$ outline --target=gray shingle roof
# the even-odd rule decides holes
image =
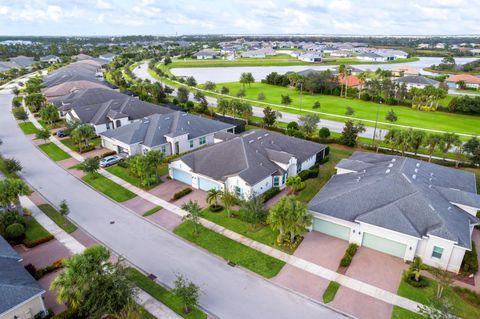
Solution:
[[[188,139],[192,139],[235,127],[234,125],[178,111],[167,114],[157,114],[149,116],[143,119],[116,129],[103,132],[101,135],[118,140],[125,143],[130,144],[141,143],[146,146],[153,147],[167,143],[165,136],[171,137],[188,134]]]
[[[300,163],[324,150],[325,146],[320,144],[284,135],[263,130],[255,130],[244,134],[235,138],[204,148],[183,156],[179,158],[195,172],[212,178],[216,180],[226,180],[228,177],[238,175],[249,184],[252,185],[269,176],[276,173],[283,173],[283,169],[271,160],[277,160],[283,163],[290,154],[298,159],[299,164]]]
[[[395,80],[396,82],[403,83],[412,84],[429,85],[436,86],[441,82],[419,75],[409,75],[411,76],[407,76],[401,77]]]
[[[67,111],[74,107],[86,105],[99,104],[114,99],[118,99],[127,98],[128,96],[122,93],[113,90],[109,88],[92,88],[90,89],[80,90],[69,94],[64,96],[53,98],[49,101],[52,103],[58,108],[63,111]]]
[[[475,178],[473,174],[459,170],[404,157],[368,153],[356,152],[349,159],[340,161],[336,167],[355,171],[350,173],[333,176],[330,180],[309,204],[309,210],[353,222],[359,221],[396,231],[419,238],[428,235],[433,235],[453,241],[466,248],[471,249],[470,225],[480,223],[478,219],[454,205],[450,202],[467,205],[480,204],[480,196],[476,194]]]
[[[11,257],[11,251],[6,253],[6,256],[0,255],[0,314],[1,314],[15,307],[29,299],[43,292],[44,291],[30,274],[25,269],[19,261],[19,257],[18,255]],[[5,245],[9,245],[0,235],[0,253],[6,249]]]
[[[0,258],[10,258],[18,261],[22,259],[21,258],[16,252],[3,237],[0,236]]]

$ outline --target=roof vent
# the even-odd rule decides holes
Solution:
[[[420,167],[420,163],[418,163],[417,162],[416,167]]]
[[[414,170],[415,173],[418,173],[418,169],[416,167]]]
[[[253,143],[254,141],[255,140],[252,140],[248,141],[248,143]]]
[[[416,179],[416,175],[414,173],[412,176],[413,179]]]
[[[260,136],[256,138],[258,139],[256,140],[260,140],[262,137]]]
[[[361,179],[361,176],[358,176],[356,180],[357,180],[358,183]]]
[[[447,209],[450,211],[451,209],[452,211],[452,207],[450,205]]]
[[[428,204],[428,205],[432,211],[435,211],[434,207],[430,204]]]
[[[264,163],[260,162],[260,166],[263,166],[263,164]]]
[[[392,158],[391,162],[395,162],[397,160],[394,158]]]
[[[265,137],[270,135],[267,133],[264,134]]]
[[[432,188],[432,184],[428,184],[430,185],[427,187]]]
[[[430,182],[434,179],[430,177],[429,180]]]
[[[390,169],[387,169],[385,173],[387,174],[390,173]]]
[[[388,166],[389,168],[393,167],[393,164],[391,162]]]
[[[432,176],[433,178],[434,174],[433,171],[432,173],[431,171],[430,176]]]
[[[364,168],[363,173],[366,173],[366,169],[365,170]]]

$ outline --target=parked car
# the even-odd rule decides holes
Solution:
[[[65,137],[67,136],[64,130],[62,129],[61,129],[56,132],[56,136],[61,137]]]
[[[108,156],[100,160],[100,166],[103,168],[111,166],[116,164],[123,160],[123,158],[117,155],[110,155],[112,156]]]

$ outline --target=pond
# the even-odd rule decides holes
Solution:
[[[300,66],[271,66],[249,67],[205,67],[183,68],[175,68],[170,71],[177,76],[193,76],[197,81],[197,83],[204,83],[207,81],[212,81],[216,83],[231,82],[238,81],[241,73],[250,71],[257,82],[263,79],[271,72],[277,72],[281,74],[291,71],[297,72],[307,69],[324,70],[337,68],[333,65],[302,65]],[[390,70],[398,66],[408,65],[417,69],[423,74],[435,74],[422,69],[435,64],[440,64],[442,57],[420,57],[418,61],[394,64],[357,64],[352,66],[364,70],[375,70],[379,68]],[[462,58],[455,58],[457,64],[462,64],[478,59],[476,58]]]

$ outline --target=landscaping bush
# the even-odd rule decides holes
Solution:
[[[193,191],[192,189],[187,187],[178,192],[173,195],[172,200],[177,200],[185,196]]]
[[[28,119],[28,115],[25,110],[21,107],[16,107],[12,110],[13,116],[14,114],[15,119],[24,121]]]
[[[5,235],[7,239],[12,240],[16,242],[20,242],[23,238],[25,234],[25,228],[22,224],[18,223],[13,223],[5,228]]]
[[[209,208],[210,211],[213,212],[219,212],[223,210],[225,208],[221,205],[210,205]]]
[[[34,275],[34,278],[38,280],[42,278],[42,277],[63,267],[63,259],[61,259],[54,262],[54,263],[43,268],[37,269]]]
[[[303,181],[308,180],[306,179],[314,178],[318,177],[319,172],[319,168],[318,165],[316,165],[311,168],[307,170],[301,171],[298,175],[301,179]]]
[[[421,276],[418,282],[415,280],[415,276],[413,273],[409,272],[405,272],[404,279],[405,282],[414,287],[419,288],[424,288],[428,286],[429,286],[429,282],[427,278],[425,276]]]
[[[461,268],[463,273],[468,274],[476,274],[478,271],[478,261],[475,241],[472,240],[472,250],[470,251],[466,251],[462,263]]]
[[[101,156],[101,158],[104,158],[108,156],[116,155],[118,153],[115,151],[110,151],[103,153]]]
[[[38,239],[36,240],[28,241],[24,240],[23,243],[27,248],[32,248],[43,243],[45,243],[53,239],[54,237],[54,236],[50,234],[46,236]]]
[[[350,243],[346,251],[347,254],[353,257],[358,249],[358,245],[353,243],[351,245]]]
[[[271,199],[272,198],[280,192],[280,188],[278,187],[272,187],[272,188],[268,190],[262,195],[263,197],[263,201],[264,203]]]
[[[358,245],[354,243],[351,243],[347,248],[344,255],[341,260],[340,262],[340,266],[343,267],[347,267],[350,265],[353,258],[358,248]]]
[[[326,138],[330,137],[331,134],[329,129],[326,127],[322,127],[319,131],[319,137],[322,138]]]
[[[348,267],[351,263],[352,259],[352,257],[348,255],[344,255],[341,260],[340,262],[340,266],[344,267]]]

